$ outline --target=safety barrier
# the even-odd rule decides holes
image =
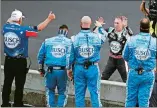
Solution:
[[[44,84],[44,80],[39,74],[37,71],[38,70],[29,70],[29,74],[28,72],[27,77],[25,85],[24,94],[26,94],[28,95],[24,95],[24,100],[28,103],[32,105],[41,106],[39,105],[43,100],[45,104],[45,97],[44,93],[45,89]],[[124,106],[125,98],[125,90],[126,84],[122,82],[118,82],[112,81],[101,80],[101,95],[100,97],[102,101],[108,104],[111,104],[117,106]],[[68,93],[72,98],[74,95],[74,87],[72,82],[70,82]],[[3,85],[3,81],[4,73],[3,75],[4,68],[1,64],[2,77],[1,78],[1,86]],[[27,101],[31,100],[36,100],[32,98],[37,98],[38,97],[39,102],[35,102],[33,103]],[[86,95],[87,100],[88,100],[90,95],[89,94],[88,89]],[[15,86],[13,81],[13,91]],[[27,96],[28,99],[27,100],[25,96]],[[41,95],[42,96],[37,96],[39,95]],[[44,100],[43,98],[44,96]],[[31,95],[33,96],[30,96]]]

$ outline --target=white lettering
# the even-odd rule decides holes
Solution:
[[[63,57],[66,53],[66,49],[65,46],[59,45],[55,46],[53,46],[52,51],[53,52],[51,52],[54,57],[59,58]]]
[[[117,53],[121,50],[121,46],[119,42],[116,41],[112,41],[110,44],[110,48],[113,53]]]
[[[141,60],[146,60],[150,57],[150,53],[149,49],[141,48],[136,48],[135,53],[135,55],[136,59]]]
[[[4,42],[6,46],[6,47],[11,48],[12,48],[12,49],[17,47],[20,43],[20,39],[16,34],[12,32],[7,32],[9,33],[4,34]]]
[[[79,48],[79,52],[81,56],[87,58],[93,56],[94,52],[94,47],[90,45],[89,44],[89,48],[87,45],[83,45]]]

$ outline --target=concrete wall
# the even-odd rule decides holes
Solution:
[[[123,106],[125,101],[125,90],[126,84],[121,82],[107,81],[103,80],[102,82],[101,80],[101,99],[106,102],[110,104],[118,105]],[[30,103],[35,105],[36,105],[36,106],[40,104],[40,102],[46,100],[43,100],[43,96],[40,96],[40,97],[34,94],[34,93],[43,94],[44,94],[45,89],[44,86],[44,79],[41,77],[40,77],[39,73],[35,70],[30,70],[28,74],[27,75],[27,79],[25,85],[25,93],[24,91],[25,95],[27,93],[33,92],[32,96],[29,96],[29,98],[35,98],[39,97],[38,98],[39,103],[35,102],[36,103]],[[70,83],[69,90],[68,94],[71,96],[75,95],[74,94],[74,87],[71,81]],[[3,81],[4,77],[3,69],[4,69],[2,65],[1,67],[2,72],[1,81],[1,85],[3,85]],[[89,93],[87,90],[86,97],[87,98],[89,98]],[[13,90],[15,86],[14,85],[14,81],[13,84]],[[25,99],[28,101],[29,101],[29,99]]]

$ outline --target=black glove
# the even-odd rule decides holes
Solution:
[[[44,69],[38,69],[38,71],[42,77],[46,74],[45,73]]]
[[[46,74],[45,73],[44,69],[43,64],[39,64],[39,68],[38,71],[42,77]]]

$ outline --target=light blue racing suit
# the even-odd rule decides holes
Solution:
[[[157,58],[156,51],[157,51],[156,44],[156,38],[151,37],[150,34],[141,32],[141,33],[131,37],[129,37],[124,49],[123,53],[123,57],[128,63],[129,70],[128,75],[126,91],[126,102],[125,106],[128,107],[135,107],[137,103],[137,99],[138,101],[139,107],[149,107],[149,100],[151,96],[152,91],[155,78],[155,76],[153,70],[155,68],[156,64],[156,56]],[[140,66],[141,67],[143,68],[143,73],[139,75],[137,70]]]
[[[38,54],[38,62],[39,64],[43,64],[44,62],[45,68],[45,77],[46,89],[47,105],[50,107],[62,107],[66,105],[67,101],[67,97],[68,97],[67,93],[68,87],[68,82],[66,70],[63,68],[66,68],[66,60],[68,46],[69,48],[71,44],[71,40],[67,38],[63,35],[58,35],[58,36],[47,39],[43,42]],[[56,105],[55,100],[55,89],[57,86],[58,94],[59,94],[58,98],[58,102]],[[52,70],[49,70],[50,67]],[[62,66],[62,69],[58,69],[61,68]],[[54,69],[52,69],[53,66]]]
[[[101,27],[96,28],[97,32],[98,33],[94,33],[89,30],[82,30],[77,34],[76,35],[71,37],[73,43],[71,48],[68,54],[69,54],[69,58],[73,60],[70,61],[74,61],[72,63],[75,63],[74,68],[74,76],[75,94],[75,101],[76,107],[85,107],[85,96],[87,86],[90,93],[92,107],[100,107],[102,106],[100,100],[100,73],[99,69],[98,62],[100,59],[100,50],[102,45],[106,39],[107,35],[107,32]],[[93,64],[92,65],[91,64],[87,70],[84,65],[85,61],[89,61]],[[67,68],[71,68],[71,64],[67,63],[68,64]],[[68,58],[67,60],[69,61]]]

